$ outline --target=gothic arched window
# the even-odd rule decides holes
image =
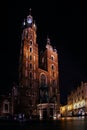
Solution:
[[[54,61],[54,57],[55,56],[51,55],[51,60]]]
[[[54,65],[51,66],[52,70],[54,70]]]
[[[32,52],[32,48],[30,46],[30,52]]]
[[[30,62],[30,69],[32,69],[32,64]]]
[[[45,86],[46,84],[46,77],[43,73],[41,76],[41,86]]]
[[[30,60],[32,60],[32,55],[30,55]]]

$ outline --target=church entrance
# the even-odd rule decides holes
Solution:
[[[43,119],[47,119],[48,117],[47,113],[47,109],[45,107],[43,110]]]
[[[50,108],[49,114],[51,119],[52,117],[53,119],[53,108]]]

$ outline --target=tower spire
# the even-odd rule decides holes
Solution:
[[[47,44],[51,44],[50,41],[50,39],[47,35]]]
[[[31,7],[29,10],[29,15],[27,17],[27,22],[29,25],[32,24],[33,20],[33,18],[31,14]]]
[[[29,10],[29,15],[31,15],[31,7]]]

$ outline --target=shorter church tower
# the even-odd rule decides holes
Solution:
[[[40,86],[39,88],[40,96],[39,100],[40,98],[40,103],[38,105],[38,110],[40,114],[40,118],[42,119],[43,118],[53,117],[57,116],[58,112],[59,113],[60,106],[60,102],[59,85],[59,79],[58,62],[58,57],[57,50],[52,46],[49,38],[47,38],[47,41],[45,49],[43,53],[41,53],[40,58],[40,65],[39,65],[40,67],[38,72],[40,73],[39,80],[40,78],[39,86]]]

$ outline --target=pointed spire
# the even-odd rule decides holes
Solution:
[[[29,15],[27,17],[27,23],[30,24],[33,22],[33,18],[31,14],[31,7],[29,10]]]
[[[50,41],[49,37],[47,35],[47,44],[51,44]]]
[[[57,50],[55,46],[54,47],[54,52],[57,52]]]
[[[31,7],[29,10],[29,15],[31,15]]]

